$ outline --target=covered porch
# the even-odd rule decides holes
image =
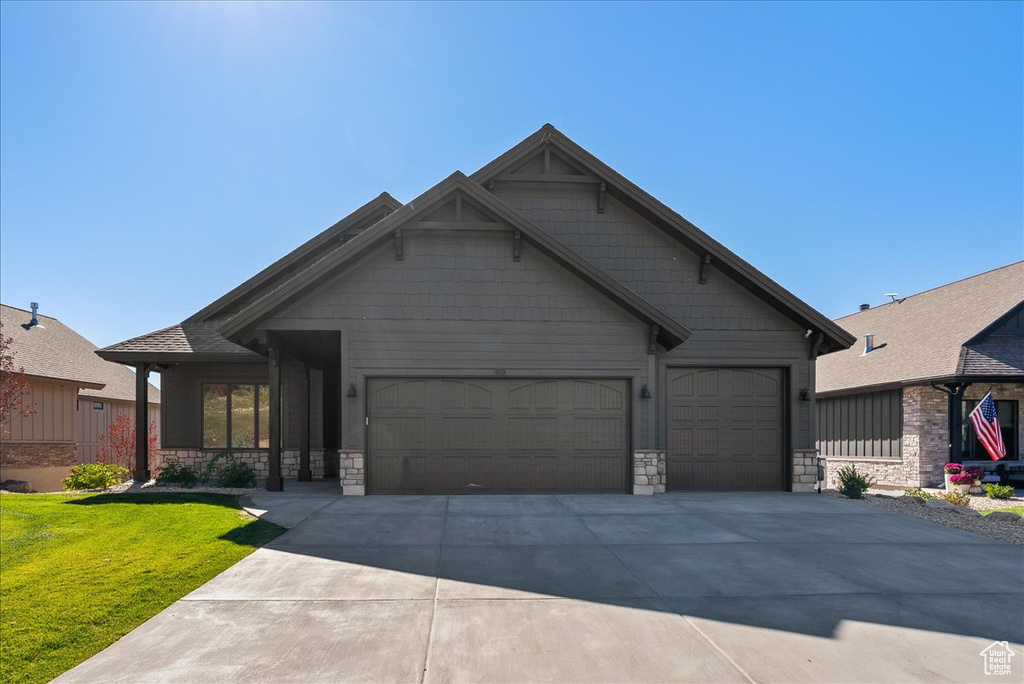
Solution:
[[[316,330],[263,333],[246,345],[251,352],[242,363],[214,365],[193,357],[184,364],[168,358],[132,362],[136,375],[136,405],[146,405],[149,373],[160,372],[174,394],[192,399],[184,417],[169,426],[162,451],[164,458],[173,458],[199,472],[212,457],[223,453],[252,467],[268,491],[282,491],[286,479],[308,482],[321,479],[340,483],[341,465],[352,471],[354,464],[340,455],[342,402],[345,398],[341,380],[341,332]],[[147,482],[154,474],[160,463],[151,463],[145,438],[145,422],[136,424],[134,480]],[[349,494],[356,489],[350,481]],[[347,393],[354,398],[353,387]]]

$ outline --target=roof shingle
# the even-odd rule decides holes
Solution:
[[[965,343],[1024,300],[1024,260],[981,274],[838,319],[836,323],[861,339],[866,334],[874,334],[874,349],[865,355],[863,342],[849,349],[819,357],[816,368],[816,391],[820,394],[965,375],[968,371],[959,368]],[[1019,346],[982,344],[967,349],[970,366],[990,375],[997,368],[1010,368],[1015,363],[1019,374],[1022,362],[1011,361],[1005,354],[1019,353]]]
[[[23,368],[27,375],[85,384],[93,386],[80,391],[80,395],[108,399],[133,401],[135,397],[135,373],[122,365],[105,361],[96,355],[96,346],[55,318],[38,315],[39,325],[26,330],[21,325],[31,320],[31,312],[0,304],[0,319],[3,335],[12,338],[11,349],[14,354],[16,367]],[[149,396],[150,403],[160,403],[160,391],[150,383]]]

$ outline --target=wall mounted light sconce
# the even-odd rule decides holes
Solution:
[[[349,398],[353,398],[357,397],[357,390],[353,381],[349,386],[346,395]]]
[[[640,392],[640,399],[649,399],[653,397],[649,389],[647,383],[641,385]]]
[[[803,388],[799,390],[799,401],[810,401],[810,393],[808,388]]]

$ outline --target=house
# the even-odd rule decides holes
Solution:
[[[871,308],[863,304],[860,311],[835,322],[863,340],[861,345],[823,357],[817,365],[817,449],[826,457],[829,482],[838,468],[851,463],[881,484],[915,487],[942,484],[944,463],[965,462],[993,469],[993,462],[976,437],[970,421],[965,418],[990,389],[994,399],[1007,452],[1002,469],[1013,471],[1020,464],[1024,430],[1021,409],[1024,398],[1024,261]]]
[[[6,305],[0,305],[0,329],[5,337],[11,338],[10,350],[14,354],[15,368],[22,368],[31,386],[31,393],[23,401],[35,411],[25,416],[15,414],[3,425],[0,437],[0,480],[22,480],[28,482],[30,488],[39,491],[56,491],[62,488],[61,481],[75,464],[95,462],[99,447],[99,436],[106,433],[109,424],[120,414],[135,415],[135,374],[124,366],[106,362],[96,356],[96,346],[57,319]],[[147,412],[148,421],[160,424],[160,392],[151,385]]]
[[[808,490],[816,481],[812,393],[815,357],[851,346],[850,335],[555,129],[547,125],[469,177],[457,171],[406,205],[382,194],[183,322],[99,351],[105,359],[161,373],[164,405],[163,453],[195,468],[223,450],[252,465],[271,491],[283,488],[283,478],[339,478],[345,494],[388,493],[609,492],[654,493],[669,489]],[[147,476],[144,453],[139,453],[138,477]]]

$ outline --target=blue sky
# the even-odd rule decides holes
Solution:
[[[33,301],[101,346],[178,322],[385,189],[406,202],[457,169],[470,173],[548,121],[831,318],[852,312],[860,302],[881,303],[885,292],[913,293],[1024,258],[1024,16],[1021,3],[498,4],[4,3],[0,7],[0,299],[21,308]]]

